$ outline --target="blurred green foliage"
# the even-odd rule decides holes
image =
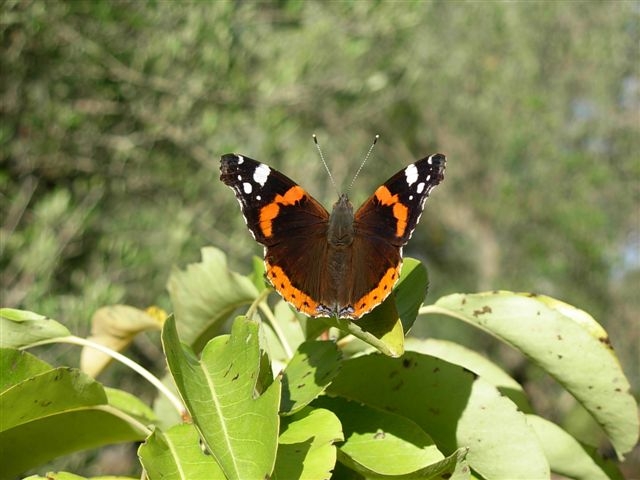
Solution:
[[[180,2],[6,0],[2,5],[0,165],[1,287],[2,305],[38,311],[84,328],[93,311],[107,303],[124,302],[141,307],[154,303],[169,308],[165,285],[172,266],[197,260],[201,246],[213,244],[229,252],[234,267],[249,272],[251,255],[262,252],[246,231],[233,194],[218,181],[218,157],[231,150],[265,161],[297,180],[327,205],[336,197],[312,145],[311,134],[316,132],[335,176],[348,184],[375,133],[382,138],[353,190],[354,204],[364,200],[388,176],[419,157],[441,150],[449,159],[445,182],[435,192],[405,253],[425,260],[430,269],[431,301],[443,293],[505,288],[546,293],[588,310],[606,326],[635,388],[640,388],[637,345],[640,341],[640,211],[640,10],[637,2],[298,2]],[[429,325],[416,333],[433,333],[437,326]]]

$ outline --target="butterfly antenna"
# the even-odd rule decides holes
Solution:
[[[347,194],[349,192],[353,185],[360,172],[364,166],[370,156],[370,155],[380,136],[377,133],[364,159],[360,165],[349,186],[347,190]]]
[[[333,177],[329,168],[326,162],[322,151],[315,134],[312,135],[312,136],[320,157],[325,168],[333,185],[337,192],[339,196],[340,194],[339,190],[338,188]]]

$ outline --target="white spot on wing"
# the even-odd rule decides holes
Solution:
[[[237,155],[238,159],[238,164],[242,164],[244,161],[244,157],[241,155]]]
[[[264,164],[260,164],[255,170],[253,176],[254,181],[263,188],[269,176],[270,172],[270,168]]]
[[[250,183],[246,182],[244,182],[243,185],[243,189],[245,194],[251,194],[252,190],[252,186]]]
[[[423,192],[425,185],[425,183],[424,182],[420,182],[417,186],[416,190],[418,194],[421,194]]]
[[[406,180],[409,186],[410,186],[418,180],[418,172],[417,168],[414,163],[410,165],[405,168],[405,172]]]
[[[259,195],[257,195],[256,198],[256,200],[260,201],[261,200],[261,196]]]

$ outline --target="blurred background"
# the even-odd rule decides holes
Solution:
[[[165,287],[172,268],[199,260],[199,248],[213,244],[228,253],[232,268],[249,273],[252,256],[263,252],[247,231],[232,192],[219,181],[219,156],[232,151],[264,161],[295,179],[328,207],[337,197],[316,152],[310,135],[317,134],[336,180],[348,186],[375,134],[382,136],[350,195],[357,206],[383,181],[410,162],[437,151],[449,156],[445,181],[433,193],[405,254],[425,261],[431,277],[427,304],[448,293],[503,289],[546,293],[590,312],[607,330],[637,395],[640,386],[640,3],[636,2],[371,2],[138,2],[5,0],[2,5],[0,164],[1,305],[32,310],[60,320],[80,335],[87,335],[92,312],[106,304],[125,303],[142,308],[153,304],[172,310]],[[536,406],[565,420],[571,411],[551,380],[541,378],[522,360],[484,335],[451,321],[418,320],[413,334],[451,338],[498,357],[518,379],[528,384]],[[134,354],[154,360],[148,344],[134,347]]]

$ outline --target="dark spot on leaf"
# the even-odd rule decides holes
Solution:
[[[437,373],[441,370],[440,369],[439,367],[435,367],[433,370],[433,373]]]
[[[596,409],[600,410],[603,408],[600,406],[596,406]]]
[[[450,473],[444,473],[440,475],[440,477],[446,480],[447,479],[451,478],[452,474]]]
[[[395,391],[399,390],[402,386],[403,386],[404,382],[403,380],[400,380],[396,385],[392,387],[392,390]]]
[[[559,333],[557,336],[557,339],[561,341],[562,339],[563,341],[563,338]]]
[[[311,374],[313,373],[310,371],[308,371],[301,377],[304,378],[310,375]]]
[[[434,415],[439,415],[440,413],[440,409],[433,407],[428,408],[428,410]]]
[[[486,305],[484,306],[483,306],[481,310],[474,310],[473,315],[473,316],[477,318],[479,316],[488,313],[492,313],[492,308]]]
[[[615,388],[616,393],[617,392],[621,392],[621,389],[619,388]]]
[[[558,359],[562,359],[564,357],[560,354],[557,354]]]
[[[306,384],[302,383],[303,384],[299,384],[295,387],[299,388],[301,388],[305,387]]]
[[[408,368],[411,367],[412,364],[411,359],[407,358],[405,358],[402,360],[402,364],[404,368]]]
[[[537,293],[531,292],[527,295],[527,296],[531,298],[537,297],[538,295]]]
[[[598,340],[609,348],[612,349],[612,345],[608,336],[603,336],[605,337],[600,337]]]
[[[239,377],[239,373],[237,373],[232,379],[232,381],[234,381],[238,379]]]
[[[378,429],[374,435],[374,439],[378,440],[379,439],[383,439],[385,438],[385,434],[383,430]]]
[[[589,385],[588,388],[589,389],[593,389],[593,386]]]

